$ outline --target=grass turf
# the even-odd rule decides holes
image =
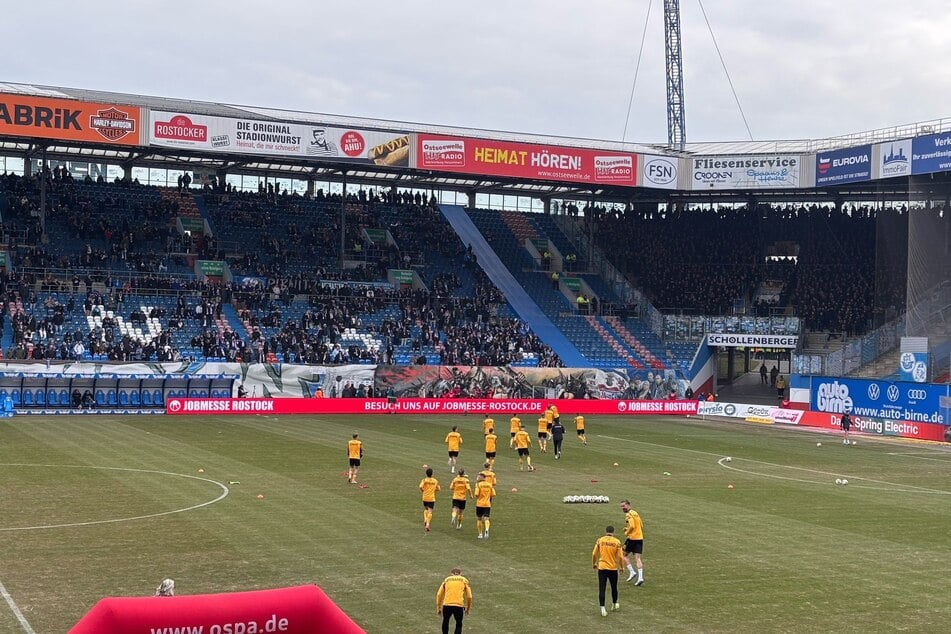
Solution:
[[[844,447],[838,438],[808,431],[682,418],[591,418],[588,447],[581,447],[570,428],[561,461],[532,447],[537,473],[518,472],[514,452],[508,448],[507,421],[501,421],[497,490],[490,541],[478,541],[471,500],[462,531],[449,528],[449,475],[443,438],[451,425],[459,424],[465,438],[459,463],[475,475],[482,461],[481,417],[389,416],[339,417],[104,417],[19,417],[0,423],[0,580],[35,632],[65,632],[102,596],[149,595],[164,576],[175,578],[180,595],[317,583],[369,633],[438,631],[433,595],[451,567],[460,566],[472,583],[476,601],[465,631],[475,633],[611,630],[662,632],[848,632],[872,630],[942,631],[951,620],[945,584],[951,563],[951,454],[943,447],[860,437],[858,446]],[[624,527],[618,502],[628,496],[645,521],[645,586],[621,583],[621,611],[601,618],[589,552],[607,524]],[[431,534],[423,534],[418,484],[424,463],[433,466],[442,485]],[[346,442],[356,429],[367,446],[359,487],[346,483]],[[608,494],[611,504],[562,504],[568,494]],[[0,632],[23,631],[11,609],[0,602]],[[214,501],[223,491],[216,481],[231,489],[222,500],[183,512],[174,511]],[[835,477],[848,477],[849,486],[835,486]]]

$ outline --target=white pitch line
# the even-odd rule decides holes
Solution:
[[[81,465],[35,464],[13,463],[0,463],[0,467],[39,467],[85,469],[92,469],[144,473],[182,477],[211,483],[216,485],[222,489],[222,493],[215,499],[184,508],[144,515],[131,517],[51,525],[43,525],[24,527],[0,527],[0,532],[5,532],[52,529],[127,522],[170,515],[194,510],[217,503],[229,495],[230,491],[228,487],[220,482],[203,477],[164,471],[114,467],[104,467]]]
[[[668,445],[602,435],[596,435],[600,437],[615,440],[628,442],[655,447],[693,453],[710,456],[719,457],[718,464],[725,468],[748,474],[810,484],[824,484],[813,480],[807,480],[775,475],[765,474],[726,466],[722,461],[725,457],[718,453],[675,447]],[[890,488],[883,489],[858,485],[854,488],[863,488],[890,491],[933,494],[946,495],[951,495],[951,491],[946,491],[876,480],[859,476],[851,476],[855,479],[883,485]],[[751,459],[733,457],[751,462],[780,468],[793,469],[823,475],[831,476],[842,475],[833,473],[789,465],[784,465]]]
[[[23,630],[27,634],[35,634],[35,632],[3,584],[0,581],[0,594],[7,603]]]

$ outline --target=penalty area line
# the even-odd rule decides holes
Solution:
[[[31,626],[14,600],[3,584],[4,583],[0,582],[0,594],[8,605],[24,632],[28,634],[35,634],[35,630]]]

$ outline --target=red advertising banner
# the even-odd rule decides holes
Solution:
[[[636,183],[637,154],[628,153],[471,138],[418,134],[416,149],[416,168],[479,175],[625,186],[633,187]]]
[[[886,436],[892,436],[937,441],[944,441],[947,427],[941,424],[894,420],[878,418],[851,416],[854,428],[862,433]],[[840,430],[840,414],[807,411],[802,414],[798,424],[801,426]]]
[[[271,414],[383,414],[390,413],[417,414],[467,414],[497,413],[526,415],[541,414],[548,405],[554,403],[564,414],[643,415],[678,415],[697,414],[698,402],[693,400],[612,400],[564,399],[555,401],[532,399],[446,399],[400,398],[391,403],[386,399],[338,398],[169,398],[166,403],[166,413],[170,415],[194,415],[217,414],[240,415]]]
[[[134,107],[92,103],[63,99],[4,94],[0,94],[0,136],[4,135],[125,145],[140,145],[140,139],[142,116],[140,108]]]

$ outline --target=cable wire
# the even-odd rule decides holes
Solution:
[[[626,135],[633,103],[637,79],[644,46],[646,38],[646,34],[652,6],[652,0],[649,2],[643,30],[642,37],[636,60],[634,77],[632,84],[630,97],[622,135],[622,142],[626,141]]]
[[[735,101],[749,136],[750,141],[754,140],[751,130],[744,112],[739,100],[730,75],[721,52],[718,45],[717,40],[705,10],[702,0],[698,0],[701,11],[711,36],[717,53],[725,73]]]

